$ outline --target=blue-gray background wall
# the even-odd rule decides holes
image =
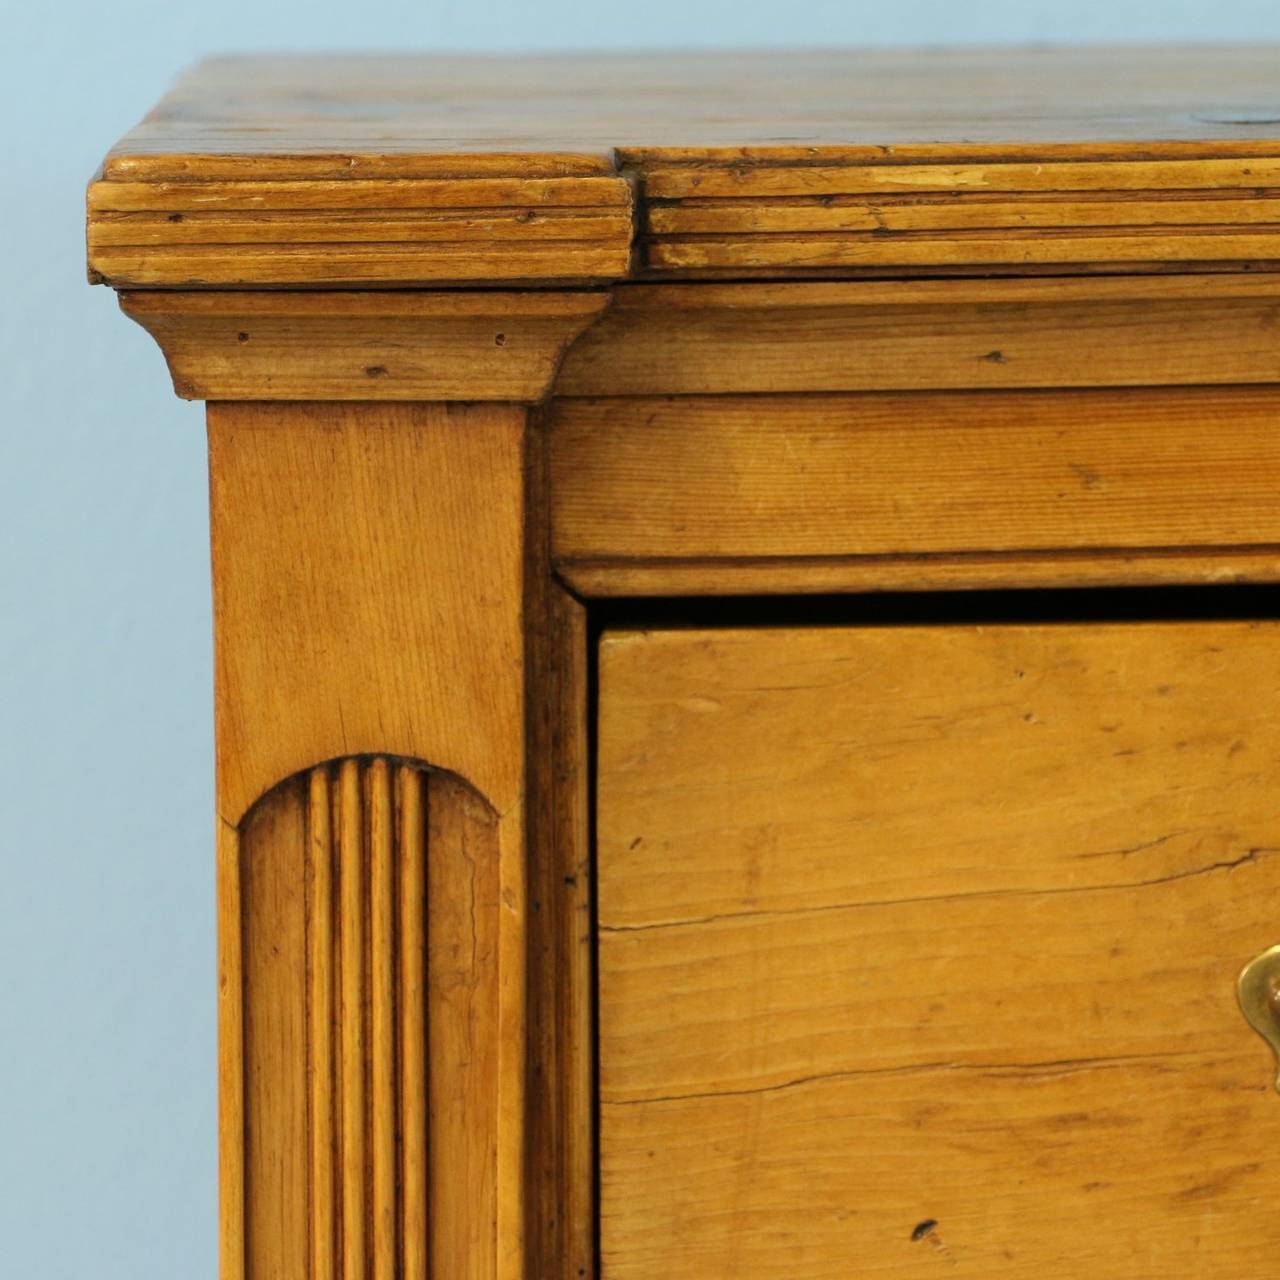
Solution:
[[[210,610],[207,589],[206,487],[201,407],[176,401],[152,340],[118,314],[111,292],[84,284],[82,187],[107,146],[146,110],[176,70],[209,51],[298,48],[507,49],[567,47],[1152,40],[1280,39],[1280,3],[1207,0],[993,0],[965,6],[954,0],[650,0],[646,5],[560,0],[149,0],[0,0],[0,1000],[0,1277],[28,1280],[212,1280],[215,1275],[215,1099]]]

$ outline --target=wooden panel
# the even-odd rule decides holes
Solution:
[[[545,560],[534,586],[542,597],[531,626],[538,699],[531,735],[530,982],[530,1183],[528,1275],[539,1280],[578,1280],[595,1275],[593,938],[588,731],[589,691],[587,617],[584,606],[552,580]]]
[[[305,784],[297,780],[280,792],[273,802],[254,811],[243,827],[240,844],[243,907],[244,1085],[245,1266],[248,1277],[278,1275],[284,1280],[309,1280],[308,1143],[308,1047],[305,866],[308,844]]]
[[[380,757],[321,766],[286,782],[251,810],[240,838],[244,926],[246,1275],[311,1280],[426,1280],[429,1274],[490,1278],[497,1274],[499,938],[497,824],[486,804],[459,780]]]
[[[439,1272],[467,1280],[517,1280],[524,1274],[527,1068],[525,602],[525,411],[511,406],[252,404],[210,406],[218,748],[223,1270],[228,1280],[294,1276],[308,1280],[423,1280]]]
[[[178,396],[194,400],[460,400],[538,401],[547,394],[566,346],[609,306],[608,296],[597,293],[321,293],[153,290],[120,294],[122,309],[153,336],[165,354]]]
[[[917,562],[928,557],[1012,552],[1272,547],[1280,543],[1280,513],[1274,494],[1280,470],[1280,395],[1270,388],[1173,390],[595,399],[556,402],[553,435],[554,547],[564,569],[669,563],[871,557]]]
[[[500,810],[516,802],[522,766],[523,410],[505,405],[211,403],[209,415],[216,635],[219,798],[222,815],[232,822],[272,786],[320,759],[386,751],[427,761],[465,777]]]
[[[426,933],[429,959],[428,1034],[433,1068],[430,1080],[430,1223],[427,1273],[433,1276],[489,1277],[498,1273],[498,1162],[494,1157],[494,1140],[512,1117],[504,1116],[499,1088],[501,1043],[497,1035],[499,990],[495,981],[501,909],[496,826],[480,800],[453,781],[433,782],[431,793]],[[456,1065],[448,1074],[433,1069],[438,1060]]]
[[[1234,1005],[1239,965],[1276,940],[1280,625],[1206,622],[615,633],[600,652],[599,879],[603,1269],[610,1278],[925,1276],[941,1267],[959,1276],[1075,1278],[1172,1274],[1252,1280],[1270,1276],[1280,1111],[1267,1052]]]
[[[88,193],[90,277],[129,287],[227,287],[616,280],[640,270],[663,275],[976,271],[1052,267],[1077,271],[1257,264],[1280,258],[1274,213],[1280,184],[1280,129],[1272,106],[1275,51],[1256,45],[1150,49],[919,51],[551,56],[510,58],[344,57],[218,59],[202,64],[112,150]],[[631,176],[645,192],[641,217],[632,214]],[[633,226],[643,241],[633,264]]]
[[[614,306],[569,350],[554,389],[560,396],[578,396],[1219,384],[1271,382],[1280,363],[1276,319],[1280,279],[1221,275],[1204,277],[914,281],[714,285],[623,285],[614,290]]]

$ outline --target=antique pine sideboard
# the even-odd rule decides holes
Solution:
[[[88,270],[160,344],[180,396],[208,401],[216,673],[221,1262],[223,1280],[803,1280],[951,1275],[997,1280],[1271,1280],[1280,1128],[1274,1057],[1280,960],[1280,542],[1280,50],[1224,48],[1000,52],[235,58],[204,62],[110,153],[88,190]]]

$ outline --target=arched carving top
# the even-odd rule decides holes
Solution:
[[[415,759],[372,754],[327,761],[284,779],[253,805],[239,826],[237,866],[243,926],[245,1271],[250,1280],[269,1275],[287,1280],[425,1280],[429,1276],[492,1277],[495,1267],[500,1036],[498,1013],[500,903],[498,814],[466,780]]]
[[[458,787],[470,792],[476,803],[484,807],[496,821],[499,815],[497,810],[479,788],[469,779],[453,770],[413,756],[392,751],[381,751],[337,756],[307,765],[275,783],[249,806],[239,823],[241,827],[250,822],[259,806],[270,803],[273,796],[280,790],[309,783],[319,771],[326,773],[331,779],[339,775],[343,767],[353,763],[365,769],[377,762],[383,762],[393,770],[411,770],[428,777],[433,776],[449,780]]]

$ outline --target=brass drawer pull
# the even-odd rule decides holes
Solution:
[[[1259,955],[1244,967],[1237,982],[1237,995],[1242,1012],[1250,1024],[1269,1043],[1277,1058],[1277,1090],[1280,1091],[1280,946],[1273,946]]]

